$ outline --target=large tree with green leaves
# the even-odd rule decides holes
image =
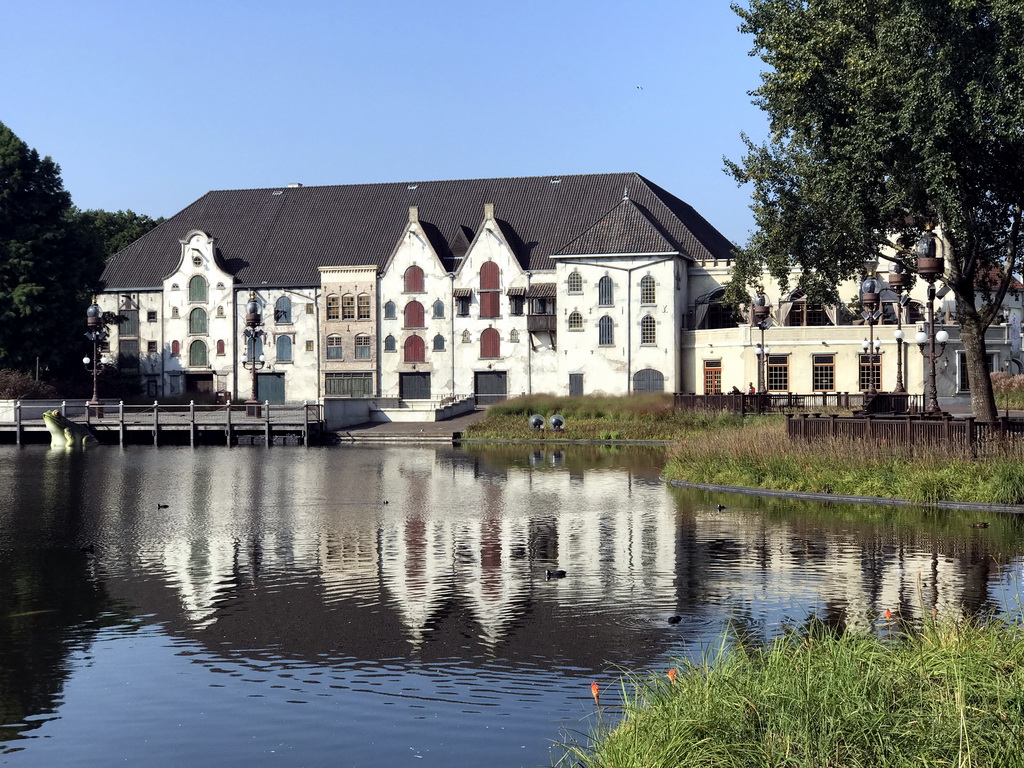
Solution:
[[[997,413],[988,374],[985,331],[994,320],[1019,268],[1021,214],[1024,203],[1024,4],[1017,0],[750,0],[748,7],[732,5],[767,68],[753,97],[770,118],[769,138],[759,145],[749,140],[742,163],[726,163],[738,181],[752,183],[757,232],[739,255],[730,295],[742,302],[765,268],[785,285],[793,268],[800,269],[799,287],[819,299],[837,301],[836,285],[863,272],[865,263],[884,255],[885,247],[897,243],[896,258],[915,273],[914,244],[927,224],[934,224],[945,240],[946,273],[941,278],[955,296],[976,418],[993,421]]]
[[[112,212],[96,209],[79,212],[78,221],[87,234],[95,238],[105,258],[108,258],[136,240],[164,221],[163,216],[155,219],[143,214],[138,214],[130,210]]]
[[[22,141],[4,124],[0,123],[0,368],[32,370],[38,365],[54,374],[67,372],[81,356],[84,348],[85,312],[91,291],[97,287],[103,264],[103,255],[94,238],[84,234],[61,179],[59,166],[49,157],[42,157]]]

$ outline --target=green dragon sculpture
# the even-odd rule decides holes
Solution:
[[[86,426],[72,421],[56,410],[43,412],[43,419],[51,436],[51,448],[81,448],[98,443],[97,439]]]

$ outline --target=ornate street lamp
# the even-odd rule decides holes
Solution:
[[[866,393],[871,396],[877,395],[877,389],[875,385],[876,356],[880,348],[881,341],[875,339],[873,333],[873,326],[882,314],[878,309],[880,302],[880,282],[872,277],[868,277],[861,283],[861,302],[864,309],[862,316],[869,327],[869,338],[862,345],[868,356],[869,374],[868,387]]]
[[[757,374],[758,384],[757,389],[759,394],[765,394],[767,390],[767,360],[770,350],[765,344],[764,332],[771,325],[770,316],[770,307],[766,295],[762,292],[753,300],[753,323],[760,331],[760,340],[755,351],[757,358]]]
[[[888,277],[889,287],[897,296],[895,307],[897,326],[894,336],[897,344],[897,370],[896,385],[892,393],[901,394],[906,394],[903,376],[903,361],[904,353],[903,349],[904,335],[902,328],[902,310],[905,300],[909,302],[909,295],[904,297],[903,292],[908,286],[908,276],[902,262],[897,261],[892,264]]]
[[[919,240],[916,249],[918,275],[928,282],[928,334],[922,331],[917,334],[915,340],[929,364],[928,401],[924,412],[929,415],[940,415],[942,411],[938,403],[936,372],[936,360],[943,354],[949,337],[945,330],[935,331],[934,302],[936,293],[935,281],[944,271],[943,258],[939,255],[936,238],[929,227]],[[938,352],[936,348],[937,342],[939,346]],[[927,355],[925,351],[926,345],[928,349]]]
[[[98,418],[103,416],[102,406],[98,397],[98,379],[101,363],[106,364],[106,357],[101,361],[99,353],[99,346],[108,338],[104,327],[102,311],[95,299],[86,312],[88,331],[83,335],[93,343],[93,351],[92,358],[84,357],[82,362],[88,369],[91,362],[91,371],[93,382],[92,398],[87,404],[91,416]]]
[[[265,366],[265,356],[256,354],[261,341],[265,334],[261,327],[263,323],[259,305],[255,292],[251,292],[246,306],[245,327],[243,335],[246,340],[247,353],[243,357],[242,362],[243,368],[251,371],[252,379],[251,397],[246,402],[246,416],[261,417],[261,406],[258,396],[258,379],[257,372]]]

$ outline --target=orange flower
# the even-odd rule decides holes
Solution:
[[[890,609],[887,608],[885,611],[885,617],[887,621],[891,619],[891,613]]]
[[[600,690],[599,686],[597,682],[591,682],[591,692],[596,704],[599,706],[599,700]]]
[[[672,668],[667,671],[667,676],[670,682],[670,684],[674,684],[676,679],[676,669]]]

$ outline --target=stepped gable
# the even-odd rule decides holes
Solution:
[[[227,190],[209,192],[112,257],[102,276],[108,290],[161,289],[163,279],[175,269],[181,256],[180,240],[191,230],[201,230],[216,239],[218,257],[241,288],[318,286],[320,266],[385,265],[408,220],[409,207],[415,205],[434,248],[447,266],[457,262],[467,234],[478,231],[486,203],[493,203],[500,228],[525,270],[553,270],[552,257],[586,233],[620,204],[625,189],[636,207],[675,249],[696,258],[728,258],[733,246],[690,207],[636,173],[601,174]]]

